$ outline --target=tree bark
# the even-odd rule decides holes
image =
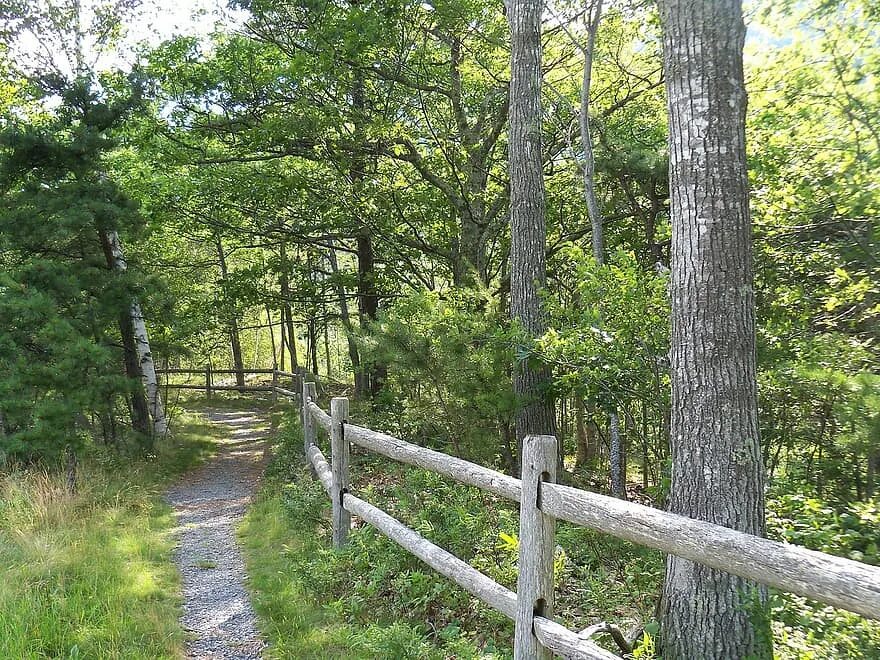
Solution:
[[[132,427],[137,432],[147,439],[148,446],[152,445],[152,439],[149,406],[142,387],[144,378],[138,357],[138,348],[134,328],[131,307],[119,312],[118,324],[123,347],[123,357],[126,376],[137,383],[139,387],[132,387],[129,399]],[[110,270],[120,272],[125,268],[124,259],[121,266],[117,264],[117,259],[121,258],[121,250],[114,249],[114,240],[111,236],[117,233],[98,230],[107,265]],[[117,235],[115,242],[118,249],[120,243]]]
[[[340,317],[346,337],[349,356],[352,368],[355,386],[355,396],[360,397],[365,396],[369,389],[367,380],[361,367],[360,356],[352,324],[344,285],[339,277],[339,270],[338,261],[335,250],[331,247],[327,253],[328,258],[335,281],[340,308]]]
[[[660,0],[664,37],[664,63],[668,99],[672,241],[671,319],[672,325],[671,360],[672,406],[671,431],[672,479],[668,505],[672,512],[761,536],[764,532],[764,483],[757,418],[754,293],[744,124],[746,104],[742,58],[745,33],[740,0]],[[766,590],[737,577],[671,556],[667,559],[662,618],[663,657],[672,660],[698,658],[770,658],[771,641],[766,612]]]
[[[592,70],[596,36],[602,12],[602,0],[595,0],[587,15],[587,43],[584,47],[584,64],[581,94],[581,103],[579,123],[582,147],[584,153],[583,170],[584,196],[591,225],[592,252],[597,264],[604,264],[604,239],[603,220],[597,199],[595,181],[595,164],[589,116]]]
[[[129,307],[130,322],[135,351],[139,365],[140,376],[145,388],[149,412],[152,419],[154,434],[161,437],[168,431],[167,423],[154,361],[151,351],[146,323],[138,300],[134,299]],[[117,231],[113,230],[102,233],[102,242],[109,267],[119,273],[125,273],[127,269],[123,248]]]
[[[610,438],[609,455],[610,483],[612,496],[622,499],[627,499],[626,494],[626,454],[623,448],[624,444],[624,440],[621,436],[619,425],[619,414],[615,411],[609,414],[609,434]]]
[[[229,311],[229,324],[228,329],[233,360],[233,367],[235,371],[236,383],[239,388],[245,387],[244,365],[240,340],[240,333],[234,309]],[[219,233],[216,237],[216,246],[221,276],[224,283],[228,280],[228,270],[225,253]]]
[[[595,0],[591,5],[586,16],[587,24],[587,44],[583,47],[584,61],[579,122],[582,147],[584,154],[583,169],[584,196],[591,225],[591,237],[592,251],[595,262],[599,265],[605,264],[605,248],[603,219],[596,192],[594,152],[593,148],[589,113],[593,62],[595,49],[595,42],[602,15],[603,0]],[[619,420],[616,412],[612,411],[609,415],[610,442],[609,451],[609,465],[611,492],[616,497],[626,499],[625,484],[626,448],[625,441],[619,433]]]
[[[511,0],[509,7],[511,34],[510,126],[509,137],[509,166],[511,197],[511,287],[510,310],[512,319],[520,325],[530,338],[540,336],[547,328],[539,292],[546,282],[546,236],[541,125],[541,16],[543,4],[540,0]],[[556,422],[553,402],[550,396],[551,372],[546,366],[533,364],[533,359],[517,361],[513,370],[514,391],[517,398],[516,433],[518,446],[526,435],[555,435]]]
[[[286,251],[286,244],[282,241],[280,247],[280,266],[281,270],[279,280],[282,302],[282,321],[285,325],[287,346],[290,354],[291,372],[296,372],[299,366],[295,332],[292,316],[292,311],[290,303],[289,270],[289,264]]]

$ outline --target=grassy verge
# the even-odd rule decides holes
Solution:
[[[273,658],[509,658],[512,654],[513,624],[435,572],[371,528],[362,524],[353,530],[348,548],[337,552],[330,548],[329,500],[302,464],[299,430],[290,417],[279,425],[281,438],[261,492],[240,529],[255,606]],[[491,496],[419,470],[413,470],[358,453],[353,458],[356,490],[418,531],[508,587],[515,588],[518,516],[516,508]],[[653,605],[647,595],[654,591],[661,567],[659,556],[562,524],[558,540],[567,549],[558,556],[560,608],[564,623],[584,627],[597,613],[614,622],[640,620]],[[608,584],[620,583],[620,589],[609,589]]]
[[[303,466],[299,430],[290,415],[280,422],[280,442],[262,492],[241,529],[257,611],[275,658],[510,658],[513,625],[366,525],[353,530],[348,548],[337,553],[330,548],[329,501],[320,486]],[[515,588],[518,520],[517,509],[509,503],[424,471],[401,466],[376,456],[356,451],[352,458],[352,489],[508,588]],[[557,527],[556,616],[570,629],[579,630],[602,619],[619,625],[625,632],[645,627],[635,658],[657,659],[655,609],[663,575],[663,555],[561,521]],[[784,660],[819,658],[849,658],[856,660],[880,658],[880,627],[876,622],[788,595],[771,595],[775,657]],[[874,503],[837,514],[813,501],[796,498],[788,503],[771,500],[771,534],[828,552],[876,560],[879,511]],[[599,643],[614,651],[610,640],[599,637]]]
[[[212,427],[195,419],[183,417],[177,422],[174,439],[160,445],[153,460],[145,461],[95,453],[81,463],[78,494],[66,494],[62,477],[44,472],[22,471],[0,476],[0,564],[3,568],[0,584],[0,658],[99,658],[154,659],[182,657],[183,634],[178,625],[179,591],[178,575],[171,560],[173,516],[160,496],[170,481],[212,452]]]
[[[270,644],[266,657],[292,659],[424,658],[429,659],[495,657],[449,628],[442,638],[432,634],[430,622],[415,616],[396,616],[393,608],[371,608],[362,594],[362,587],[371,581],[364,575],[364,565],[381,552],[378,543],[398,559],[403,557],[369,529],[355,530],[351,550],[337,553],[330,549],[329,504],[323,491],[304,468],[295,449],[301,441],[294,423],[288,417],[282,425],[282,438],[266,476],[262,490],[239,530],[247,561],[250,587],[262,630]],[[360,540],[369,543],[370,551],[366,552]]]

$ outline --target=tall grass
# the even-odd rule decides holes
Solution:
[[[178,624],[179,602],[178,576],[171,560],[173,516],[160,494],[174,476],[192,466],[211,450],[211,427],[190,420],[178,427],[174,440],[161,444],[150,461],[94,453],[81,462],[76,495],[66,492],[63,475],[40,470],[17,470],[0,475],[0,658],[136,658],[153,659],[182,657],[183,636]]]

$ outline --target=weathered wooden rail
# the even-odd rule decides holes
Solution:
[[[157,375],[195,375],[203,377],[204,383],[178,383],[164,382],[161,387],[172,389],[204,390],[209,399],[214,391],[263,392],[281,393],[287,396],[299,396],[298,391],[302,375],[274,369],[244,369],[240,371],[233,369],[213,369],[210,364],[200,369],[172,368],[156,369]],[[214,375],[238,375],[272,375],[272,385],[227,385],[214,383]],[[290,379],[293,390],[286,389],[279,386],[282,378]]]
[[[604,660],[620,657],[598,646],[589,638],[591,628],[578,634],[553,621],[553,574],[556,519],[561,519],[671,554],[868,617],[880,620],[880,568],[792,545],[752,536],[725,527],[555,483],[557,442],[552,436],[529,436],[524,440],[521,479],[351,423],[347,398],[332,398],[330,415],[317,405],[315,383],[303,382],[300,394],[276,387],[276,393],[299,399],[304,437],[304,453],[332,503],[333,545],[340,548],[346,543],[351,525],[351,513],[358,516],[427,564],[515,622],[515,658],[520,659],[549,658],[553,654],[575,659]],[[376,507],[349,492],[349,457],[352,444],[404,463],[428,470],[520,503],[519,572],[516,592],[509,590]],[[320,427],[330,436],[331,462],[327,461],[317,444],[317,431]]]

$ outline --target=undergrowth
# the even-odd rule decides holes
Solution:
[[[276,658],[510,658],[513,624],[371,528],[356,521],[346,550],[331,550],[330,501],[303,463],[299,428],[291,414],[274,413],[280,440],[261,495],[241,528],[257,609]],[[352,490],[509,588],[515,589],[518,517],[515,505],[425,471],[406,467],[355,449],[352,456]],[[556,617],[574,631],[604,619],[642,641],[634,656],[643,660],[660,657],[656,647],[656,608],[663,575],[663,555],[562,521],[557,528]],[[880,624],[788,594],[771,593],[775,654],[778,659],[850,658],[867,660],[880,657]],[[835,554],[876,562],[880,512],[875,505],[839,512],[813,500],[772,496],[768,502],[770,535]],[[609,639],[598,638],[602,645],[613,650]]]
[[[241,529],[255,605],[273,658],[509,658],[512,654],[513,624],[367,525],[357,524],[344,551],[331,549],[330,502],[302,461],[299,428],[289,415],[281,421],[280,440],[262,490]],[[352,459],[353,490],[507,587],[515,590],[518,514],[514,505],[472,488],[465,487],[431,473],[391,464],[386,460],[356,452]],[[604,619],[629,630],[650,619],[662,566],[660,555],[562,522],[558,527],[557,586],[559,619],[575,630]]]
[[[213,448],[210,425],[185,417],[176,425],[174,439],[158,443],[154,456],[145,459],[92,449],[80,462],[77,494],[71,495],[65,489],[63,475],[32,469],[0,473],[0,566],[4,566],[0,589],[0,657],[13,659],[50,658],[109,658],[144,659],[177,658],[182,656],[183,635],[179,626],[179,579],[171,558],[173,517],[160,495],[171,480],[204,458]]]

